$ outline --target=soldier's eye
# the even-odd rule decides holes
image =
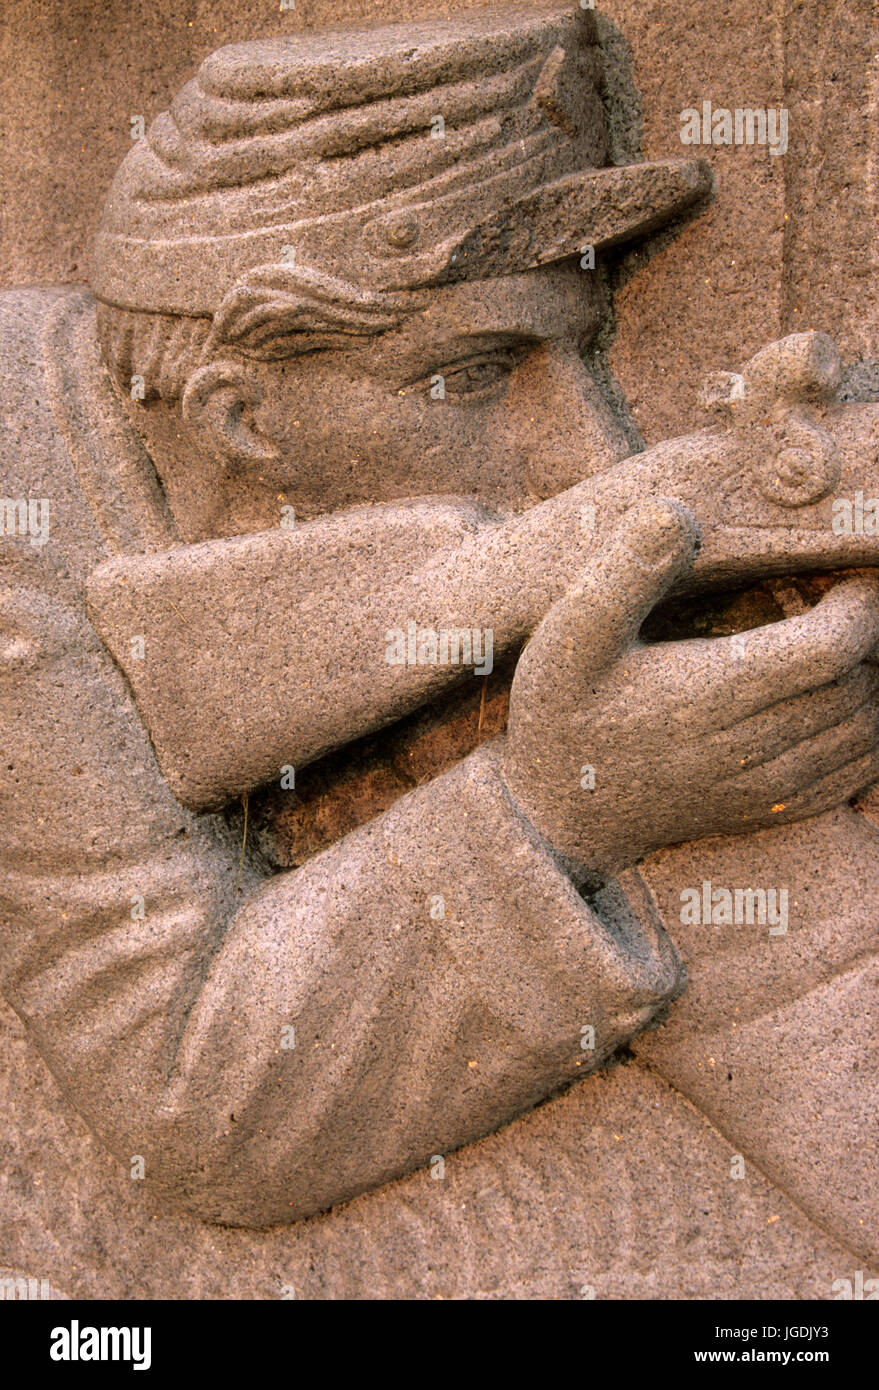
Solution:
[[[518,365],[519,355],[512,351],[502,351],[463,363],[448,367],[441,373],[447,395],[465,395],[472,396],[490,392],[506,381]]]

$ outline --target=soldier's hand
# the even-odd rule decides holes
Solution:
[[[523,812],[581,882],[599,881],[660,846],[710,835],[736,833],[809,816],[847,801],[879,777],[879,676],[864,660],[879,640],[879,574],[844,580],[808,613],[731,637],[645,645],[637,635],[648,613],[692,563],[698,544],[698,526],[683,505],[659,499],[641,504],[628,512],[609,545],[572,590],[554,605],[521,654],[513,684],[504,766],[506,782]]]

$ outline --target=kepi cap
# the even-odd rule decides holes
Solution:
[[[711,190],[711,174],[704,161],[670,160],[609,167],[601,55],[592,12],[558,6],[470,12],[455,18],[372,28],[329,30],[233,45],[214,52],[123,161],[111,187],[96,245],[92,283],[97,297],[118,307],[209,317],[241,278],[261,266],[290,260],[373,291],[406,290],[521,271],[575,254],[586,244],[601,249],[654,230],[684,212]]]

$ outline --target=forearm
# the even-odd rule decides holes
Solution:
[[[88,601],[95,626],[130,683],[166,776],[178,799],[194,809],[209,809],[279,777],[284,765],[300,766],[417,708],[474,669],[487,673],[494,661],[521,643],[586,562],[603,533],[589,524],[594,480],[505,523],[472,505],[423,504],[346,513],[289,531],[268,532],[113,561],[97,570],[89,582]],[[469,634],[466,641],[451,640],[449,661],[417,643],[423,632]],[[603,507],[602,526],[612,522],[622,501]],[[471,661],[460,660],[469,643]]]
[[[680,963],[665,933],[618,901],[606,922],[577,893],[547,848],[516,813],[498,773],[496,749],[487,748],[298,870],[273,880],[247,900],[228,927],[185,1024],[159,1111],[126,1124],[125,1147],[143,1155],[162,1187],[207,1219],[250,1226],[292,1220],[351,1197],[488,1132],[595,1065],[652,1018],[681,985]]]
[[[532,541],[532,569],[523,573],[514,530],[474,507],[421,506],[353,512],[307,526],[181,548],[157,555],[115,561],[97,571],[89,584],[90,611],[99,633],[128,678],[170,785],[182,802],[198,810],[218,806],[242,792],[277,779],[285,764],[297,767],[412,710],[475,669],[487,672],[503,651],[526,637],[534,610],[541,607],[549,564]],[[447,652],[419,650],[413,632],[456,633]],[[529,576],[533,570],[541,593],[534,599]]]

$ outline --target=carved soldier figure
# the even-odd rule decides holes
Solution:
[[[834,403],[839,367],[829,340],[809,333],[775,346],[714,390],[719,427],[638,456],[585,361],[608,307],[602,253],[683,215],[711,191],[699,162],[609,165],[599,50],[590,13],[557,7],[239,44],[212,54],[123,162],[107,200],[90,291],[16,291],[2,295],[6,493],[49,501],[48,541],[2,538],[3,992],[88,1124],[120,1157],[142,1156],[148,1182],[208,1220],[244,1226],[292,1221],[355,1195],[492,1130],[602,1061],[665,1012],[686,981],[661,893],[662,847],[718,836],[698,860],[700,885],[712,854],[819,825],[877,777],[872,651],[879,637],[879,585],[868,573],[847,577],[813,608],[739,637],[644,643],[645,618],[670,591],[800,569],[875,563],[875,540],[833,534],[831,496],[858,481],[876,412]],[[273,873],[225,812],[246,797],[476,678],[423,635],[480,635],[516,663],[508,730],[292,872]],[[413,659],[388,661],[388,633],[415,627]]]

